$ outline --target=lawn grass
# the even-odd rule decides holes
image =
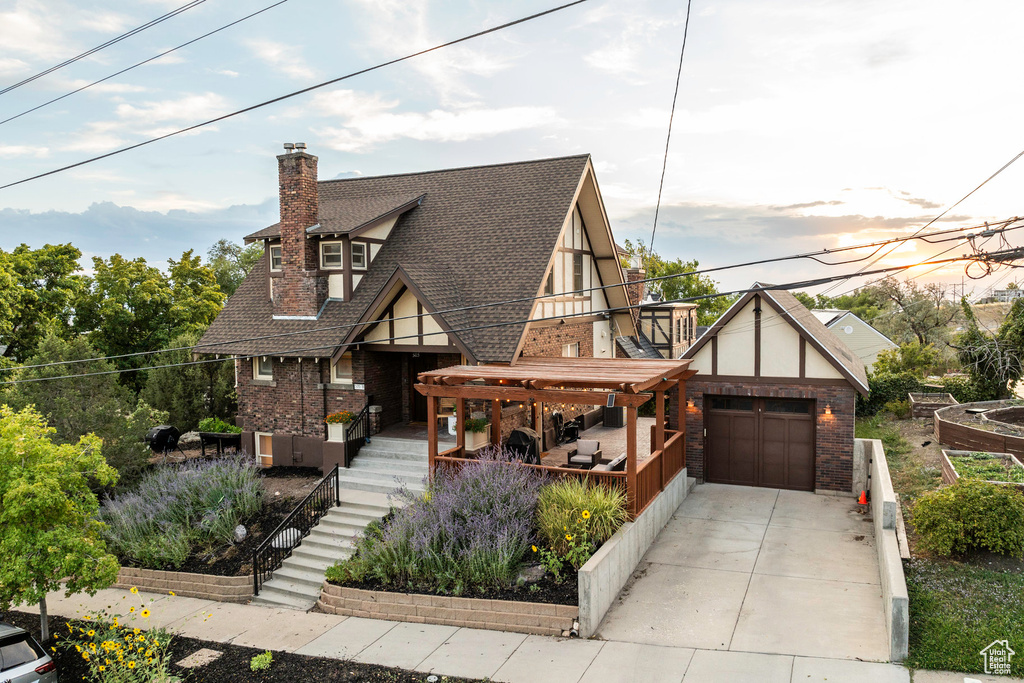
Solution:
[[[941,472],[938,468],[928,465],[920,455],[914,452],[910,443],[902,436],[892,417],[882,414],[876,416],[857,418],[855,426],[855,434],[856,438],[877,439],[882,441],[895,491],[899,493],[904,504],[908,505],[925,492],[938,488],[941,483]]]
[[[905,564],[910,603],[910,632],[908,665],[914,668],[947,670],[974,673],[983,673],[983,658],[978,653],[993,641],[1007,639],[1013,649],[1020,651],[1024,643],[1024,575],[1018,573],[993,571],[961,563],[914,559]],[[1014,657],[1012,661],[1012,676],[1024,676],[1024,657]]]

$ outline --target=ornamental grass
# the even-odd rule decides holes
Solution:
[[[260,511],[264,501],[264,491],[259,473],[254,461],[240,457],[208,461],[195,461],[180,465],[163,465],[146,474],[133,490],[103,501],[99,517],[105,524],[104,536],[112,550],[123,560],[130,560],[153,569],[176,568],[182,565],[194,549],[217,544],[231,544],[234,530],[242,520]]]
[[[612,489],[587,480],[574,478],[563,478],[543,487],[540,492],[537,508],[537,528],[541,541],[559,557],[570,559],[577,570],[601,544],[610,538],[628,518],[625,493],[618,489]],[[590,547],[589,553],[581,553],[583,538]]]

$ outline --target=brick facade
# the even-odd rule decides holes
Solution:
[[[328,295],[327,278],[319,273],[318,241],[307,239],[306,229],[318,223],[317,157],[304,153],[292,153],[279,156],[279,182],[282,265],[280,273],[274,273],[270,284],[274,314],[285,316],[316,316]]]
[[[694,408],[687,407],[686,447],[688,474],[704,481],[704,395],[723,395],[768,398],[785,398],[815,400],[815,489],[848,493],[852,490],[853,461],[855,390],[848,384],[800,384],[798,379],[794,384],[764,384],[753,381],[745,382],[700,381],[700,374],[687,382],[687,399],[694,401]],[[831,415],[825,415],[826,406],[830,407]]]

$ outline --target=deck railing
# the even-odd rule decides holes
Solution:
[[[633,498],[632,513],[634,517],[641,513],[676,475],[680,471],[685,467],[684,433],[665,430],[666,441],[663,449],[652,452],[651,456],[638,465],[636,491]]]
[[[293,547],[298,544],[333,506],[340,505],[340,468],[336,465],[330,473],[326,475],[310,493],[278,526],[259,546],[254,553],[253,560],[254,595],[258,595],[262,585],[292,552]],[[275,546],[275,540],[279,541]]]
[[[554,478],[564,478],[568,477],[580,479],[586,479],[616,489],[626,491],[626,472],[612,472],[606,471],[584,470],[573,468],[554,467],[516,462],[510,464],[536,469]],[[471,459],[440,455],[435,458],[435,468],[446,468],[451,467],[460,468],[474,461]]]

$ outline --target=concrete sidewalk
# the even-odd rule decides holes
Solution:
[[[129,606],[136,606],[136,613],[126,618],[140,627],[166,627],[179,634],[203,640],[396,667],[428,673],[519,683],[774,683],[848,682],[910,683],[909,670],[897,665],[819,658],[658,646],[620,641],[570,640],[492,631],[355,618],[208,601],[109,589],[92,596],[76,595],[66,599],[54,593],[47,600],[51,615],[74,618],[99,609],[127,615]],[[962,677],[937,677],[929,673],[930,678],[917,678],[928,683],[962,683]],[[148,620],[138,615],[140,605],[152,610]]]

